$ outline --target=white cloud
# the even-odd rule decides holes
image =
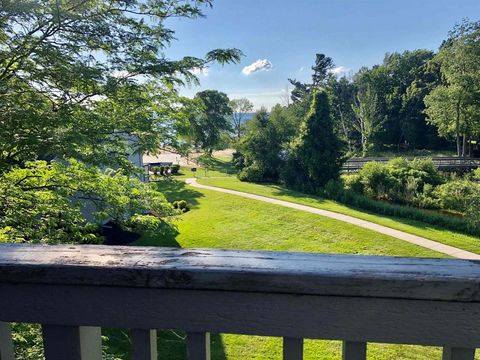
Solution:
[[[243,68],[242,73],[247,76],[259,71],[268,71],[272,69],[272,64],[269,60],[265,59],[259,59],[253,63]]]
[[[195,67],[190,70],[191,73],[197,76],[201,75],[206,76],[208,76],[209,72],[209,68],[208,67],[198,68],[200,67]]]
[[[333,74],[338,76],[339,75],[347,73],[350,69],[343,66],[338,66],[329,71]]]

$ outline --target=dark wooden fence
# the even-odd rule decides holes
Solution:
[[[480,167],[480,158],[454,157],[429,157],[431,158],[423,157],[404,157],[409,160],[418,159],[431,159],[439,170],[446,171],[463,171],[472,170]],[[386,163],[393,158],[379,157],[367,157],[365,158],[352,158],[346,161],[342,168],[343,171],[350,172],[354,172],[359,170],[368,162],[375,162]]]
[[[187,347],[190,360],[210,360],[210,332],[283,337],[283,359],[288,360],[303,359],[303,338],[343,340],[343,360],[366,360],[367,342],[442,346],[444,360],[474,360],[475,348],[480,347],[480,262],[471,260],[383,257],[302,253],[135,247],[7,245],[0,246],[0,322],[0,359],[13,360],[10,322],[41,323],[46,360],[100,360],[102,355],[100,327],[129,328],[134,360],[152,360],[157,358],[156,329],[184,329],[187,333]]]

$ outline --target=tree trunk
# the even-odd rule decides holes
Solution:
[[[352,147],[351,142],[347,128],[345,124],[345,122],[342,111],[341,110],[339,106],[338,108],[340,116],[340,120],[344,134],[345,138],[346,139],[349,152],[352,152]]]
[[[461,156],[461,151],[460,132],[460,100],[458,100],[456,106],[456,122],[455,127],[456,135],[457,155],[457,156]]]

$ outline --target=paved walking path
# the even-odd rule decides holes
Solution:
[[[194,187],[230,194],[256,200],[278,205],[307,212],[323,216],[345,222],[384,234],[426,248],[457,258],[480,260],[480,255],[418,236],[405,232],[354,217],[330,211],[281,200],[253,194],[210,186],[200,184],[193,178],[188,178],[185,182]]]

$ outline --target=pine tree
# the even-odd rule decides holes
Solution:
[[[283,178],[286,184],[305,191],[314,192],[325,185],[330,180],[338,179],[342,162],[342,143],[334,132],[334,128],[333,121],[330,115],[329,103],[327,93],[322,90],[313,92],[311,107],[301,126],[297,139],[293,142],[287,164],[283,176]]]

